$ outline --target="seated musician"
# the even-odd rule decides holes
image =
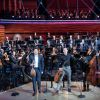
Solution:
[[[62,68],[59,68],[59,71],[62,71],[62,75],[57,85],[57,87],[55,93],[58,93],[61,87],[61,83],[64,76],[65,75],[67,75],[68,83],[68,92],[71,92],[71,68],[70,64],[71,62],[70,61],[72,57],[71,54],[68,53],[68,49],[67,48],[63,48],[63,53],[64,53],[61,58]]]
[[[4,52],[1,48],[0,50],[0,70],[3,66],[2,61],[3,56],[3,52]]]
[[[9,58],[10,62],[11,65],[13,70],[17,70],[15,69],[20,68],[20,69],[24,66],[19,65],[19,61],[20,61],[18,57],[16,56],[16,52],[14,50],[13,52],[9,54]]]
[[[21,65],[26,67],[25,68],[24,70],[26,74],[30,75],[30,65],[29,65],[27,57],[29,53],[28,53],[27,49],[25,53],[23,56],[21,62],[22,60]]]

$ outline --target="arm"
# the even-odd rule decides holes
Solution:
[[[35,56],[31,55],[30,54],[28,62],[31,67],[35,66],[34,65],[33,61],[34,57]]]

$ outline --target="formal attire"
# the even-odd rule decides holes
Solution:
[[[34,61],[34,66],[30,66],[33,67],[34,67],[36,74],[36,76],[32,77],[33,89],[35,95],[37,91],[36,85],[36,81],[37,81],[38,89],[39,92],[41,92],[41,74],[43,73],[44,65],[44,59],[42,55],[34,55],[33,53],[31,54],[30,54],[29,58],[29,62],[31,65]]]

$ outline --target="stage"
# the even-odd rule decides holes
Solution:
[[[81,83],[79,82],[72,82],[72,92],[70,93],[67,92],[66,88],[64,88],[60,91],[58,95],[52,95],[53,91],[54,93],[54,89],[56,86],[56,84],[54,84],[54,88],[50,88],[50,82],[47,83],[48,89],[47,87],[48,91],[48,92],[35,95],[37,96],[32,96],[32,83],[29,83],[13,89],[3,92],[0,93],[0,100],[80,100],[82,99],[78,97],[80,94]],[[81,94],[85,95],[85,99],[84,97],[83,100],[100,100],[100,88],[92,86],[90,86],[90,89],[92,89],[88,92],[84,92]],[[42,91],[45,91],[45,88],[46,82],[42,82]],[[12,96],[10,95],[14,92],[18,92],[20,94],[16,96]]]

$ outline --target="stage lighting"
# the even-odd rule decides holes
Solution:
[[[52,15],[52,20],[54,18]]]
[[[97,16],[98,19],[100,16]]]
[[[47,4],[47,0],[37,0],[37,6],[39,16],[40,15],[42,15],[46,18],[44,19],[48,19],[51,18],[49,12],[48,14],[47,6],[46,2]]]

